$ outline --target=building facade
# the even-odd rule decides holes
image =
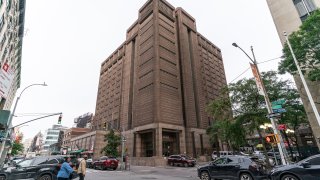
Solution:
[[[106,146],[106,142],[104,141],[104,137],[106,133],[106,131],[102,130],[98,130],[96,131],[92,131],[75,137],[71,138],[70,142],[71,146],[71,151],[68,153],[74,154],[78,156],[80,156],[84,154],[88,155],[88,157],[93,159],[96,160],[103,155],[100,151]]]
[[[63,148],[67,148],[67,150],[70,146],[71,148],[71,139],[78,136],[82,135],[90,131],[90,129],[86,128],[69,128],[71,129],[67,129],[64,133],[63,139],[62,142],[62,146]]]
[[[17,90],[20,86],[21,62],[22,48],[22,44],[24,33],[24,24],[25,8],[26,0],[0,0],[0,70],[1,68],[0,75],[2,80],[0,83],[0,109],[9,110],[12,104],[15,94]]]
[[[293,32],[298,30],[303,21],[307,18],[308,14],[312,13],[315,10],[320,8],[320,0],[267,0],[267,2],[281,42],[283,46],[286,40],[283,34],[285,30],[289,35]],[[311,128],[317,143],[319,149],[320,147],[320,128],[308,99],[307,95],[300,78],[298,75],[295,75],[294,78],[297,88],[299,92],[305,108]],[[305,78],[307,82],[309,88],[314,100],[319,103],[316,104],[319,113],[320,111],[320,82],[312,82]]]
[[[157,158],[172,154],[185,153],[194,157],[200,155],[211,154],[211,147],[205,130],[210,124],[212,120],[205,110],[208,103],[218,97],[220,89],[227,86],[221,52],[220,49],[208,40],[197,31],[195,19],[181,8],[177,9],[164,0],[149,0],[139,11],[138,20],[127,30],[126,41],[117,49],[102,63],[101,67],[95,115],[92,125],[93,129],[119,129],[126,138],[126,148],[130,157],[152,157]]]
[[[75,126],[78,128],[90,128],[91,126],[91,122],[93,118],[93,114],[91,113],[87,113],[85,114],[84,114],[74,119]]]
[[[43,149],[43,135],[40,131],[38,134],[36,134],[32,141],[31,146],[30,144],[29,152],[36,152],[38,155]]]
[[[66,130],[67,128],[62,126],[62,125],[58,124],[60,125],[53,125],[52,128],[48,129],[47,130],[45,133],[45,139],[43,147],[43,150],[48,150],[48,152],[50,148],[49,148],[51,144],[53,144],[57,143],[59,139],[60,131]]]

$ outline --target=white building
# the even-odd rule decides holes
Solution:
[[[23,142],[24,150],[24,154],[26,154],[30,151],[30,147],[32,144],[33,138],[28,138],[30,139],[25,139]]]
[[[45,135],[45,139],[43,147],[43,150],[49,150],[50,145],[58,142],[59,138],[60,131],[68,129],[68,128],[61,125],[53,125],[53,127],[49,129],[46,130]]]
[[[0,70],[1,68],[0,76],[4,74],[4,72],[2,69],[10,70],[13,74],[7,80],[0,82],[0,89],[6,93],[0,94],[0,109],[9,110],[12,104],[15,94],[17,90],[20,86],[21,62],[22,46],[22,42],[24,34],[24,24],[25,8],[26,0],[0,0]]]

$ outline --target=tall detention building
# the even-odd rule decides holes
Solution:
[[[307,18],[308,14],[312,13],[315,10],[320,8],[320,0],[267,0],[268,5],[276,27],[280,40],[283,45],[285,44],[285,37],[282,35],[285,30],[289,35],[293,32],[298,30],[303,21]],[[299,76],[297,74],[294,78],[306,111],[307,113],[308,119],[318,146],[320,149],[320,127],[315,117],[314,113],[310,104],[303,86]],[[319,112],[320,112],[320,82],[312,82],[307,80],[306,78],[308,86],[313,97],[313,98],[317,103],[316,105]]]
[[[107,58],[101,65],[99,88],[97,97],[96,110],[93,122],[93,129],[114,128],[123,130],[127,138],[126,145],[127,153],[134,158],[150,157],[145,161],[154,164],[160,158],[165,155],[181,153],[186,153],[194,157],[198,155],[211,154],[212,147],[206,134],[206,129],[212,121],[206,110],[207,104],[218,96],[221,88],[227,85],[220,49],[197,32],[195,19],[181,8],[176,9],[164,0],[149,0],[139,11],[138,20],[127,30],[126,41]]]

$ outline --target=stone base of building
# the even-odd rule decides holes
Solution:
[[[154,166],[152,167],[159,166],[166,166],[167,164],[167,158],[163,157],[131,157],[131,162],[130,160],[131,165],[136,166]]]

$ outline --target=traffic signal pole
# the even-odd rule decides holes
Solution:
[[[251,49],[253,56],[253,62],[257,70],[259,78],[261,79],[261,83],[264,96],[265,101],[266,103],[267,109],[269,114],[273,113],[273,112],[270,100],[261,77],[261,76],[257,63],[254,53],[253,48],[251,45]],[[280,141],[278,142],[277,143],[277,144],[281,158],[282,164],[284,165],[288,164],[286,162],[285,155],[283,147],[283,141],[282,137],[277,128],[277,126],[275,120],[272,118],[270,118],[270,119],[274,133],[275,135],[279,134],[279,136]]]
[[[252,45],[251,47],[252,55],[253,55],[253,59],[239,46],[235,43],[231,44],[235,47],[240,49],[250,60],[253,64],[253,65],[256,69],[258,78],[261,80],[261,90],[263,91],[263,95],[265,100],[267,109],[269,114],[273,113],[273,112],[269,98],[267,93],[263,82],[261,76],[260,72],[258,68],[257,63],[253,49]],[[283,140],[277,128],[277,126],[275,120],[272,118],[270,118],[272,126],[272,128],[274,132],[274,134],[279,134],[279,138],[280,140],[277,144],[281,158],[282,164],[284,165],[288,164],[286,163],[285,154],[285,149],[283,145]]]

